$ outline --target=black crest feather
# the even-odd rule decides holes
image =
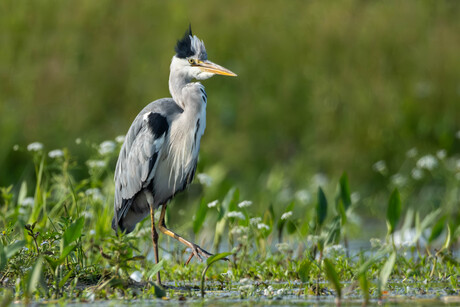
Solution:
[[[188,29],[185,33],[182,39],[178,40],[176,46],[175,45],[176,56],[180,58],[186,58],[195,54],[192,50],[191,43],[191,39],[192,33],[191,26],[190,24]]]

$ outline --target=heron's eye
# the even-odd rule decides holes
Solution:
[[[188,62],[193,65],[194,63],[195,65],[195,60],[193,59],[189,59]]]

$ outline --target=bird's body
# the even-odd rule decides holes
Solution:
[[[181,108],[172,98],[165,98],[154,101],[145,107],[136,117],[129,130],[121,150],[115,173],[116,190],[115,194],[116,202],[120,207],[120,218],[118,224],[121,230],[132,231],[137,223],[144,219],[149,213],[150,209],[146,198],[152,197],[154,210],[165,203],[177,193],[185,189],[194,177],[201,139],[206,125],[206,96],[203,85],[196,83],[192,83],[187,86],[187,91],[193,93],[187,107]],[[115,229],[117,225],[112,225]]]
[[[207,60],[207,55],[203,42],[191,34],[191,28],[183,39],[178,41],[176,48],[176,54],[172,60],[170,69],[169,86],[172,98],[165,98],[154,101],[145,107],[137,116],[129,129],[119,155],[114,177],[115,183],[114,216],[112,223],[112,229],[131,232],[137,223],[144,219],[150,213],[152,225],[152,238],[154,246],[156,262],[158,262],[157,234],[154,225],[154,210],[163,205],[159,223],[160,231],[178,240],[194,250],[187,263],[194,255],[198,257],[211,255],[200,247],[184,239],[166,228],[164,221],[165,209],[168,201],[177,193],[185,189],[193,179],[196,168],[201,139],[206,126],[206,115],[207,95],[202,84],[198,82],[192,82],[193,79],[204,80],[216,74],[235,76],[235,74],[224,68]],[[161,283],[159,275],[157,282]]]

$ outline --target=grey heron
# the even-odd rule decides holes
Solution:
[[[127,233],[133,231],[135,225],[150,214],[151,222],[151,234],[156,264],[159,262],[158,245],[158,234],[155,227],[154,211],[162,206],[158,226],[161,232],[180,241],[192,250],[186,264],[195,256],[201,260],[212,255],[201,247],[185,239],[167,228],[164,221],[167,204],[177,193],[185,189],[191,182],[195,174],[201,138],[205,130],[207,95],[202,84],[192,80],[205,80],[216,74],[228,76],[237,76],[233,72],[208,60],[204,43],[198,37],[193,35],[190,25],[183,38],[177,41],[175,52],[170,65],[169,88],[172,98],[163,98],[150,103],[137,115],[129,129],[119,154],[114,176],[115,186],[113,227],[115,231],[121,230]],[[157,282],[161,284],[160,273],[157,272]]]

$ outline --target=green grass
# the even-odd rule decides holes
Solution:
[[[376,238],[366,237],[373,244],[364,250],[351,249],[346,246],[357,237],[354,233],[363,227],[363,221],[358,218],[361,202],[350,194],[351,184],[344,173],[334,189],[328,183],[314,193],[317,198],[306,201],[295,200],[287,204],[284,210],[275,210],[271,201],[256,207],[254,202],[242,199],[236,187],[228,188],[225,182],[211,181],[212,175],[201,173],[189,191],[181,196],[189,201],[187,210],[180,207],[182,200],[169,205],[166,224],[214,252],[232,252],[226,261],[202,263],[195,260],[187,267],[183,265],[189,253],[173,240],[160,236],[162,261],[158,266],[153,263],[149,220],[142,222],[132,234],[116,237],[110,227],[113,198],[113,167],[120,145],[117,141],[106,141],[99,145],[89,143],[91,158],[83,165],[67,150],[48,152],[36,144],[28,152],[36,168],[34,186],[23,181],[17,194],[9,187],[1,189],[1,212],[0,279],[3,286],[0,290],[5,302],[16,299],[26,303],[32,301],[53,302],[148,299],[165,297],[173,302],[183,298],[199,302],[199,287],[207,296],[225,301],[229,297],[251,301],[262,301],[274,299],[307,301],[319,297],[359,301],[414,298],[447,299],[459,295],[459,259],[452,252],[459,247],[460,225],[445,212],[434,211],[426,216],[415,209],[406,210],[403,215],[401,198],[397,188],[387,195],[387,204],[382,204],[382,222],[387,222],[388,230]],[[272,179],[266,192],[275,200],[285,196],[284,183],[274,184]],[[394,240],[395,234],[411,230],[415,232],[412,243],[400,244]],[[177,288],[163,290],[154,284],[157,269],[161,271],[163,283]],[[181,213],[193,218],[179,224],[176,219]],[[76,180],[73,173],[87,173],[82,180]],[[450,159],[445,156],[436,163]]]

